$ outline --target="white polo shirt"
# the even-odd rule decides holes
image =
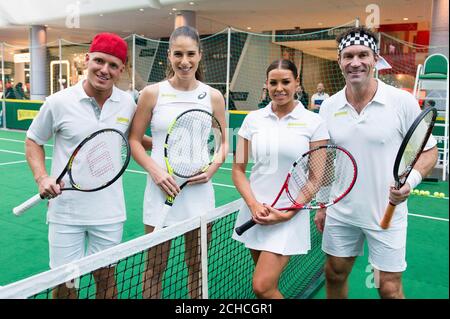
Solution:
[[[319,114],[326,120],[330,135],[331,142],[347,149],[354,157],[358,166],[358,175],[356,183],[350,193],[338,203],[327,209],[327,215],[346,223],[360,227],[377,230],[381,230],[380,223],[389,200],[389,189],[393,182],[393,167],[396,155],[403,139],[411,125],[420,112],[419,104],[410,93],[393,87],[378,80],[377,92],[371,102],[358,114],[346,99],[345,88],[324,101]],[[397,205],[392,221],[391,229],[407,227],[407,201]],[[425,149],[431,148],[436,145],[436,141],[432,136]]]
[[[125,92],[115,87],[109,99],[104,104],[98,119],[95,114],[91,99],[85,92],[80,81],[76,85],[61,91],[48,97],[27,132],[27,136],[41,146],[54,136],[54,144],[52,165],[50,175],[56,178],[60,175],[75,147],[88,135],[102,128],[114,128],[128,134],[128,129],[136,109],[136,105],[131,96]],[[126,214],[122,183],[121,178],[107,188],[96,192],[63,191],[61,195],[49,201],[47,218],[48,222],[72,225],[89,225],[110,224],[125,221]],[[66,176],[63,180],[66,186],[71,186]]]
[[[310,149],[309,142],[329,139],[329,136],[324,121],[316,114],[307,110],[299,103],[295,109],[280,120],[272,110],[271,102],[265,108],[249,113],[244,120],[238,134],[251,142],[252,153],[250,157],[254,163],[249,180],[253,191],[259,201],[268,203],[276,197],[293,162],[301,155]],[[286,197],[286,204],[290,203]]]
[[[322,105],[324,100],[325,100],[330,97],[329,96],[327,93],[323,92],[321,93],[317,92],[313,94],[311,98],[311,105],[313,106],[317,104],[320,105]]]

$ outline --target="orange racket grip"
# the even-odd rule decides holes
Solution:
[[[393,216],[395,209],[396,205],[394,205],[391,203],[389,203],[387,207],[383,218],[380,225],[382,229],[386,229],[389,228],[391,220]]]

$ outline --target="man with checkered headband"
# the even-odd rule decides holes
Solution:
[[[344,88],[323,102],[319,114],[326,120],[332,143],[344,147],[352,153],[358,165],[358,177],[355,185],[350,194],[334,206],[318,211],[315,218],[316,225],[323,234],[322,248],[327,255],[325,269],[327,298],[348,298],[347,280],[357,256],[363,256],[364,243],[367,239],[368,259],[374,271],[374,284],[381,298],[405,298],[402,283],[402,273],[406,268],[407,199],[412,189],[417,186],[435,165],[437,158],[436,141],[432,136],[404,186],[398,190],[394,189],[394,180],[392,170],[397,152],[407,131],[420,112],[420,108],[415,98],[408,92],[386,84],[374,77],[374,70],[387,63],[378,53],[378,42],[376,34],[364,27],[355,27],[337,37],[338,51],[338,62],[346,83]],[[384,230],[380,227],[380,223],[389,202],[397,206],[389,229]]]

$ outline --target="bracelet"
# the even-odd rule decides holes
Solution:
[[[422,180],[422,176],[419,171],[415,170],[417,169],[412,169],[406,181],[410,186],[411,189],[415,189],[421,182]]]
[[[38,185],[42,179],[46,177],[48,177],[48,175],[46,174],[44,175],[42,175],[36,178],[35,181]]]

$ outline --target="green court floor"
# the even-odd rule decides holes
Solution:
[[[12,213],[12,208],[36,192],[35,184],[24,157],[24,132],[0,130],[0,285],[5,285],[49,269],[48,260],[47,226],[45,222],[45,203],[33,208],[21,217],[15,217]],[[449,263],[448,183],[429,183],[423,182],[418,189],[430,190],[431,194],[437,191],[446,193],[446,198],[426,197],[412,194],[409,204],[410,214],[409,219],[407,253],[408,268],[404,275],[405,295],[410,298],[449,298]],[[128,216],[124,232],[124,242],[144,234],[142,219],[142,201],[147,176],[140,167],[132,162],[124,176],[124,184]],[[373,277],[366,256],[358,258],[350,279],[350,298],[377,298],[377,293],[373,286]],[[231,180],[231,163],[228,162],[218,171],[213,180],[217,207],[240,197]],[[322,287],[316,294],[314,298],[325,299],[325,291]],[[46,146],[47,157],[52,155],[52,146]],[[48,168],[51,161],[47,160]]]
[[[423,299],[449,298],[449,239],[448,182],[422,182],[417,189],[428,190],[432,194],[437,191],[446,193],[446,199],[439,198],[411,195],[408,205],[409,209],[406,258],[408,267],[403,276],[403,285],[406,298]],[[365,255],[357,258],[349,280],[349,298],[368,299],[379,297],[374,282],[372,268],[368,262],[368,255],[367,246],[365,246]],[[321,299],[326,297],[324,286],[316,293],[315,298]]]

